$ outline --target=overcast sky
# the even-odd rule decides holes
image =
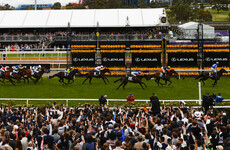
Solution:
[[[0,5],[3,5],[8,4],[12,6],[17,7],[18,5],[25,4],[34,4],[35,2],[35,0],[0,0]],[[59,2],[63,5],[65,5],[69,3],[70,2],[77,2],[80,0],[37,0],[37,4],[52,4],[56,2]]]

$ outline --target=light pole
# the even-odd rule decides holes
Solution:
[[[204,60],[203,45],[203,24],[201,23],[201,19],[198,24],[197,34],[198,36],[198,41],[197,39],[198,43],[198,47],[199,59],[199,65],[200,69],[202,69],[203,71],[204,67]]]
[[[67,68],[69,68],[69,55],[70,47],[71,37],[71,33],[70,22],[68,22],[67,33],[66,42],[67,48],[66,47],[67,60]]]
[[[126,26],[125,24],[126,32],[126,57],[131,55],[130,49],[131,51],[130,46],[130,34],[129,36],[130,32],[129,34],[130,28],[130,23],[129,18],[127,15],[126,22]],[[126,67],[127,71],[129,71],[129,74],[127,73],[125,74],[129,75],[131,74],[131,62],[128,61]]]

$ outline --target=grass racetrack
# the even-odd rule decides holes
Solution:
[[[75,83],[68,85],[63,85],[58,82],[58,78],[47,79],[47,77],[43,77],[43,81],[39,81],[36,85],[30,80],[30,84],[17,83],[15,87],[9,82],[4,84],[0,82],[0,97],[3,98],[65,98],[63,99],[72,98],[90,98],[95,99],[99,98],[101,94],[106,94],[108,99],[124,99],[129,93],[133,93],[136,99],[148,99],[154,91],[162,101],[164,99],[169,99],[173,100],[178,99],[198,99],[198,81],[193,78],[178,79],[172,78],[172,85],[168,86],[157,86],[154,80],[145,81],[147,80],[143,79],[143,80],[148,86],[144,91],[139,84],[129,83],[126,86],[124,91],[121,86],[120,90],[116,90],[120,83],[121,82],[114,83],[117,78],[114,77],[108,78],[110,82],[105,85],[102,79],[93,78],[91,86],[87,80],[83,86],[82,83],[85,78],[75,78]],[[205,82],[206,86],[202,86],[202,94],[209,92],[210,94],[215,93],[221,93],[225,99],[230,98],[230,91],[229,93],[230,85],[230,81],[229,77],[222,77],[218,82],[217,86],[213,87],[212,86],[213,81],[209,79]]]

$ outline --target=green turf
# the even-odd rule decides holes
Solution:
[[[27,84],[19,83],[14,86],[10,83],[5,83],[7,84],[0,83],[0,97],[3,98],[65,98],[63,99],[72,98],[91,98],[95,99],[99,98],[101,94],[106,94],[108,99],[124,99],[129,93],[133,93],[136,99],[149,99],[152,92],[156,93],[160,99],[172,99],[170,100],[179,99],[198,99],[198,90],[197,81],[193,78],[189,78],[177,80],[178,79],[172,79],[173,82],[171,86],[157,86],[154,80],[146,81],[144,78],[143,80],[147,85],[149,87],[144,90],[137,84],[132,83],[128,83],[124,91],[121,87],[119,90],[115,90],[121,82],[115,83],[112,82],[119,78],[109,78],[110,84],[105,85],[101,79],[93,79],[91,86],[87,81],[84,85],[80,84],[83,82],[84,78],[76,78],[74,83],[70,85],[64,86],[58,82],[58,78],[48,79],[44,77],[43,81],[35,85],[31,81],[29,85]],[[230,85],[230,81],[228,77],[223,77],[218,83],[217,87],[212,87],[212,81],[210,80],[206,81],[206,86],[202,86],[202,94],[205,94],[206,92],[215,93],[222,93],[224,98],[230,98],[230,94],[229,89]]]
[[[208,8],[208,12],[209,10],[212,15],[212,21],[229,21],[229,16],[228,16],[230,12],[230,10],[226,11],[223,10],[219,11],[219,14],[217,10],[209,9]]]

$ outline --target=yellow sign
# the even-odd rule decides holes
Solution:
[[[99,37],[100,33],[98,32],[96,32],[96,36]]]

